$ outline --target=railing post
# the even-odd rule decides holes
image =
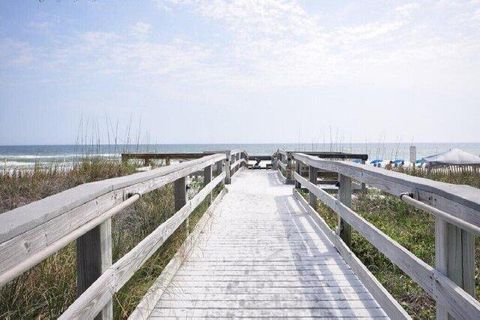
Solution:
[[[361,183],[361,188],[362,192],[365,192],[366,190],[366,185],[365,183]],[[366,162],[365,160],[361,160],[361,162],[364,166]]]
[[[211,182],[212,178],[212,165],[211,165],[204,168],[204,186]],[[210,193],[208,197],[207,195],[207,200],[210,205],[212,201],[212,193]]]
[[[295,162],[295,170],[297,174],[301,175],[301,162],[297,160],[295,160],[296,164]],[[294,179],[294,175],[292,175],[292,176],[295,182],[295,188],[301,188],[301,184],[297,181],[295,180],[297,179]]]
[[[351,208],[352,202],[352,183],[351,178],[343,175],[339,174],[339,188],[338,197],[341,203]],[[338,222],[337,233],[349,248],[351,245],[351,226],[338,215]]]
[[[247,169],[248,169],[248,156],[246,152],[242,152],[242,158],[246,161],[243,163],[243,167]]]
[[[77,256],[77,298],[94,282],[95,282],[106,269],[112,265],[112,249],[111,226],[111,219],[108,219],[100,225],[91,230],[76,240]],[[111,300],[95,319],[100,320],[108,320],[113,319],[113,306]]]
[[[317,184],[318,170],[318,169],[312,166],[309,166],[309,181],[314,184],[316,185]],[[309,192],[309,204],[314,208],[316,208],[317,201],[317,197],[311,192]]]
[[[223,163],[224,161],[222,160],[217,162],[215,168],[216,166],[216,169],[215,174],[218,175],[222,173],[223,169]]]
[[[176,212],[182,208],[187,202],[186,181],[186,177],[184,177],[177,179],[174,183],[174,196],[175,212]],[[187,234],[189,234],[189,218],[186,219],[186,224]]]
[[[278,153],[274,153],[272,156],[272,170],[276,170],[278,169],[277,160],[278,162],[277,157]]]
[[[436,217],[435,226],[435,251],[436,269],[449,278],[471,295],[475,297],[475,237],[470,233],[458,227],[447,222],[439,217]],[[454,319],[448,313],[446,308],[443,306],[441,301],[438,301],[436,309],[436,319]]]
[[[231,151],[226,151],[226,159],[224,163],[225,171],[226,175],[225,179],[225,183],[226,185],[231,184],[231,174],[230,170],[231,162]]]
[[[295,169],[293,164],[293,160],[291,154],[292,153],[287,153],[287,157],[286,162],[287,160],[286,180],[286,183],[289,184],[293,184],[294,182],[293,176],[293,172]]]

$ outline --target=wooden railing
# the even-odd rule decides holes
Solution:
[[[443,183],[355,163],[324,160],[317,157],[300,153],[291,153],[291,161],[309,166],[309,179],[305,178],[297,172],[292,172],[294,180],[309,191],[309,203],[295,190],[295,195],[312,214],[327,235],[381,305],[392,318],[410,318],[403,309],[351,252],[351,227],[356,230],[390,260],[424,289],[437,303],[437,319],[447,319],[449,315],[457,319],[480,319],[480,304],[475,298],[475,236],[480,230],[480,190],[473,187]],[[435,216],[435,267],[430,266],[359,215],[351,209],[352,179],[398,197],[417,208],[427,211]],[[316,183],[318,170],[322,170],[339,173],[339,189],[337,198],[324,191]],[[339,219],[336,232],[332,231],[319,215],[315,212],[314,205],[318,199],[338,214]]]
[[[290,184],[295,184],[295,180],[293,177],[293,171],[301,172],[304,166],[299,162],[295,162],[292,155],[296,153],[301,153],[296,151],[292,151],[278,150],[272,157],[272,168],[275,170],[279,170],[281,174],[281,178],[285,183]],[[364,164],[368,158],[368,154],[357,154],[338,152],[315,152],[307,152],[308,155],[324,159],[357,160]],[[332,173],[325,170],[321,170],[319,176],[327,178],[332,177]],[[333,178],[336,179],[336,173]],[[335,184],[338,181],[334,181]],[[309,170],[308,167],[305,169]]]
[[[98,316],[103,319],[111,319],[113,315],[111,299],[133,275],[157,250],[180,225],[186,221],[197,206],[206,199],[210,202],[214,188],[222,183],[229,184],[232,177],[245,162],[247,157],[245,151],[233,150],[204,156],[197,159],[127,176],[84,184],[0,215],[0,287],[42,261],[76,239],[77,246],[77,299],[60,318],[65,319],[81,318],[91,319]],[[111,217],[139,199],[142,195],[157,189],[170,183],[174,183],[176,213],[152,232],[135,247],[112,265],[111,226]],[[204,186],[192,199],[188,200],[186,190],[186,177],[203,169],[204,174]],[[220,167],[222,171],[214,178],[212,174],[212,166]]]

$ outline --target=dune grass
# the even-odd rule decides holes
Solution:
[[[377,190],[371,189],[367,192],[355,194],[352,200],[352,207],[358,214],[373,224],[414,254],[430,265],[434,266],[435,258],[434,217],[428,213],[416,209],[403,202],[398,198]],[[363,237],[358,232],[352,231],[352,250],[393,296],[414,319],[435,319],[435,303],[422,288],[413,281]],[[416,172],[402,170],[402,172],[444,182],[469,185],[480,188],[480,175],[473,173],[429,173],[417,170]],[[334,231],[337,225],[337,214],[325,205],[318,201],[316,209],[319,214]],[[477,237],[476,250],[476,279],[477,297],[480,293],[480,287],[479,283],[480,275],[480,243]],[[303,196],[308,197],[307,192],[302,192]]]
[[[75,244],[72,243],[0,289],[0,319],[34,319],[57,318],[76,298],[76,259]],[[102,160],[88,160],[68,171],[52,168],[48,170],[18,171],[8,175],[0,175],[0,213],[59,192],[83,183],[130,174],[136,171],[133,166],[117,162]],[[145,195],[133,205],[116,215],[112,220],[113,262],[117,260],[134,247],[158,226],[174,214],[174,199],[173,188],[171,184]],[[187,232],[184,223],[113,298],[115,319],[125,319],[133,310],[186,238]],[[208,206],[204,201],[192,214],[189,228],[193,228]],[[217,188],[214,193],[218,194],[221,189]]]

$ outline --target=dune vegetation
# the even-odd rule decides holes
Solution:
[[[76,256],[75,243],[72,243],[0,289],[0,319],[46,319],[57,318],[76,298]],[[17,171],[0,175],[0,214],[7,211],[73,187],[80,184],[135,173],[135,167],[121,162],[93,159],[79,163],[70,170],[59,170],[53,167],[49,169],[36,169],[29,171]],[[130,250],[151,232],[174,213],[173,185],[167,185],[162,188],[145,195],[133,205],[116,215],[112,220],[113,262],[117,260]],[[135,308],[143,296],[173,256],[186,237],[186,226],[184,223],[113,298],[115,319],[125,319]],[[193,228],[198,220],[208,207],[208,203],[202,203],[191,215],[189,227]]]

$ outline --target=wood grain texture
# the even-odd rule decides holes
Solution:
[[[334,245],[345,260],[350,266],[363,283],[387,314],[387,315],[393,319],[412,319],[403,308],[363,264],[337,234],[333,232],[323,219],[318,214],[296,190],[294,194],[297,199],[305,208],[312,218],[327,236]]]
[[[111,299],[114,293],[118,291],[131,277],[158,249],[168,238],[188,217],[191,213],[224,178],[225,174],[223,173],[214,179],[183,207],[170,218],[151,233],[135,247],[110,267],[63,313],[60,319],[72,319],[83,318],[90,319],[94,318]]]
[[[338,192],[338,198],[341,203],[347,207],[351,208],[352,204],[352,180],[348,177],[341,174],[339,176],[339,182],[340,186]],[[352,233],[351,226],[338,214],[338,225],[337,230],[338,234],[345,244],[349,247],[351,247],[352,237]]]
[[[158,188],[179,178],[198,171],[225,158],[225,154],[216,154],[199,159],[132,175],[84,184],[0,215],[0,254],[2,258],[0,262],[0,274],[7,272],[19,264],[44,250],[73,231],[118,205],[130,194],[142,194]]]
[[[457,217],[469,222],[480,227],[480,190],[471,186],[449,184],[387,170],[350,162],[344,162],[325,160],[320,159],[300,153],[295,153],[293,157],[307,164],[323,170],[337,172],[360,182],[364,183],[396,196],[407,193],[412,195],[417,199]]]
[[[241,317],[258,318],[286,317],[290,318],[337,317],[386,317],[385,313],[355,274],[351,270],[320,229],[310,220],[309,216],[293,196],[291,186],[285,185],[278,179],[276,171],[264,170],[242,170],[237,173],[224,198],[213,213],[212,221],[164,291],[150,316],[154,318],[173,317],[199,318],[218,317],[236,318]]]
[[[77,267],[77,296],[79,296],[107,270],[112,265],[112,248],[111,225],[111,219],[108,220],[96,227],[77,239],[76,243],[77,253],[76,257]],[[111,301],[103,308],[101,313],[95,318],[98,320],[106,320],[113,319],[113,305]]]
[[[480,317],[480,302],[477,301],[449,278],[420,259],[381,231],[338,200],[296,173],[295,178],[306,188],[316,194],[319,199],[339,215],[372,244],[390,260],[401,269],[417,283],[433,298],[442,303],[448,310],[453,315],[458,319],[475,319]]]
[[[145,295],[135,310],[128,318],[132,320],[137,319],[147,319],[154,309],[157,302],[164,293],[172,279],[194,246],[197,240],[203,231],[208,225],[215,209],[226,194],[225,188],[218,195],[204,214],[195,227],[194,231],[190,234],[171,260],[164,269],[159,277]]]

